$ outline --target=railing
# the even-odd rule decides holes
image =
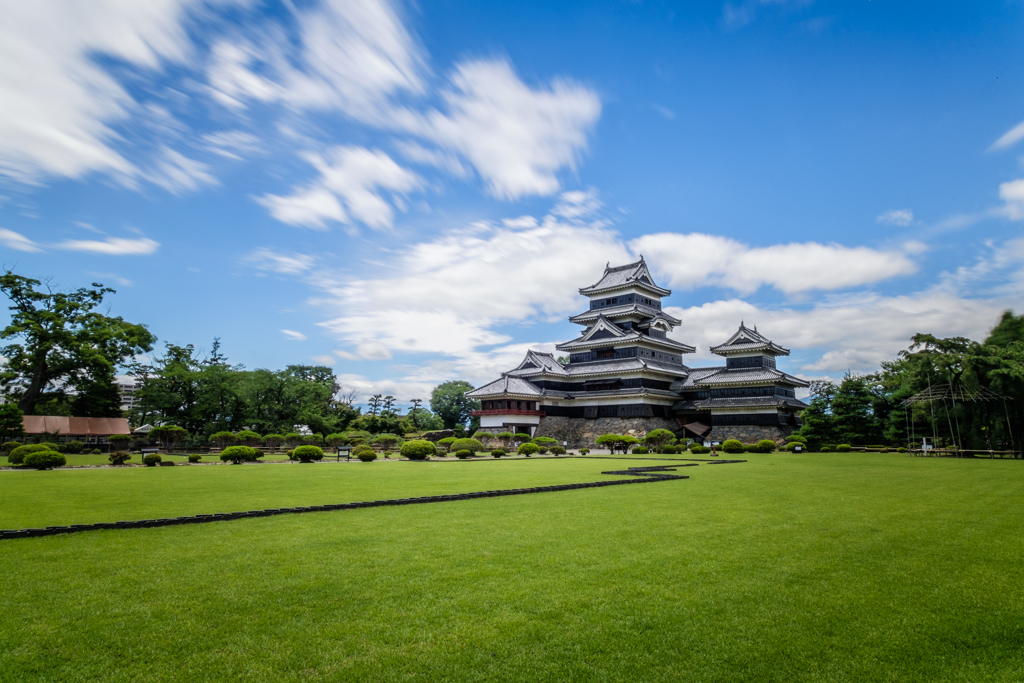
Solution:
[[[490,409],[486,410],[480,410],[472,411],[471,416],[513,415],[545,416],[545,412],[538,410],[526,410],[504,409]]]

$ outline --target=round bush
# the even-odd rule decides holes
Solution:
[[[116,466],[122,466],[131,459],[131,455],[124,451],[115,451],[108,456],[109,462]]]
[[[578,450],[581,455],[588,455],[591,449],[587,448],[582,448]]]
[[[323,451],[320,447],[312,445],[303,445],[294,449],[294,457],[304,463],[308,463],[323,460]]]
[[[743,453],[760,453],[759,447],[755,444],[743,444]]]
[[[8,453],[23,444],[19,441],[14,440],[5,442],[0,446],[0,450],[1,449]]]
[[[351,456],[358,458],[363,454],[368,452],[371,453],[376,453],[375,449],[371,446],[367,444],[360,444],[352,449]]]
[[[67,463],[66,459],[64,455],[55,451],[44,450],[32,452],[25,456],[24,460],[24,464],[29,467],[40,470],[62,467]]]
[[[461,459],[465,459],[473,456],[473,451],[466,449],[458,450],[455,454],[457,458]]]
[[[723,442],[721,449],[722,451],[728,453],[740,453],[744,452],[744,445],[739,441],[735,439],[728,439]]]
[[[102,452],[101,449],[97,448],[94,448],[91,452],[91,454],[95,455],[99,455],[103,453]]]
[[[762,439],[757,444],[758,451],[762,453],[770,453],[776,451],[776,445],[774,441],[767,439]]]
[[[225,462],[230,462],[234,464],[240,464],[243,462],[254,462],[261,454],[255,449],[248,446],[229,446],[222,451],[220,455],[220,459]]]
[[[517,450],[519,454],[527,456],[538,453],[540,449],[537,445],[529,442],[521,444]]]
[[[144,464],[149,467],[153,467],[162,462],[162,458],[159,454],[155,454],[151,453],[144,456],[143,461]]]
[[[189,463],[197,463],[201,462],[202,456],[198,454],[190,454],[187,459]]]
[[[637,446],[632,449],[632,454],[649,454],[649,448],[641,446]]]
[[[539,446],[538,454],[543,455],[549,453],[548,448],[541,446],[540,448]]]
[[[73,440],[69,441],[65,444],[65,452],[71,454],[80,454],[85,447],[85,443],[77,440]]]
[[[786,437],[786,443],[795,442],[799,442],[807,446],[808,441],[804,436],[797,434],[792,434]]]
[[[400,450],[400,454],[410,460],[424,460],[437,454],[437,449],[434,443],[426,440],[410,440],[403,444]]]
[[[449,450],[457,452],[463,450],[468,450],[474,453],[485,450],[483,445],[479,440],[468,438],[463,439],[458,439],[451,444]]]
[[[286,451],[286,457],[290,460],[294,461],[296,459],[294,455],[294,449],[292,449]]]
[[[821,446],[820,452],[831,452],[831,448],[828,446],[823,446],[822,448]]]
[[[841,444],[836,447],[837,452],[848,452],[852,449],[851,448],[849,444]]]
[[[803,451],[808,451],[807,445],[801,442],[795,441],[793,442],[789,442],[785,447],[786,451],[795,452],[798,447]]]
[[[51,451],[55,451],[56,447],[50,444],[30,444],[17,447],[10,452],[8,456],[8,463],[14,465],[19,465],[24,463],[24,459],[30,454],[36,452]]]
[[[710,449],[704,447],[700,445],[694,444],[689,449],[692,454],[704,454],[710,452]]]
[[[679,453],[679,447],[670,445],[662,447],[662,453],[671,455]]]
[[[503,449],[499,448],[492,451],[491,450],[491,455],[495,458],[499,458],[505,455],[506,453]]]
[[[360,461],[365,462],[371,462],[377,459],[377,454],[371,447],[368,451],[366,450],[360,452],[357,456]]]
[[[561,446],[552,446],[549,450],[549,452],[556,456],[560,455],[564,455],[566,452],[565,448]]]
[[[454,442],[458,440],[456,437],[446,437],[437,441],[436,444],[437,447],[442,449],[447,452],[452,450],[451,446]]]
[[[897,452],[900,453],[904,453],[908,452],[906,447],[902,447],[902,446],[897,448]]]

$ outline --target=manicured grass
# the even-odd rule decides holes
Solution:
[[[90,465],[110,465],[108,453],[100,454],[65,454],[68,467]],[[171,455],[161,454],[164,459],[171,460],[177,463],[187,462],[187,454],[180,454],[176,453]],[[287,461],[287,456],[283,453],[277,454],[266,454],[260,459],[264,461]],[[202,454],[202,462],[220,462],[219,454],[209,455]],[[132,458],[128,464],[142,465],[142,455],[138,453],[132,453]],[[0,457],[0,466],[8,466],[7,457]]]
[[[1015,681],[1024,678],[1024,537],[1021,462],[924,459],[889,454],[777,455],[748,455],[748,463],[684,468],[689,480],[516,497],[275,517],[184,527],[99,532],[0,542],[0,615],[0,680],[248,681]],[[436,484],[436,476],[489,489],[535,477],[549,480],[606,469],[614,461],[545,459],[530,462],[338,465],[249,467],[274,483],[252,493],[229,477],[252,478],[245,466],[0,474],[1,512],[30,519],[40,513],[9,508],[47,507],[78,486],[75,477],[98,476],[109,493],[148,486],[136,473],[186,482],[175,498],[224,490],[227,502],[309,491],[305,504],[320,502],[316,494],[411,487],[414,496]],[[74,509],[77,513],[118,503],[115,495]],[[18,487],[33,487],[33,494],[10,498]]]

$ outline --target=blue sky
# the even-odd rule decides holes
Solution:
[[[575,290],[597,280],[604,265],[644,255],[671,296],[665,303],[683,323],[674,336],[699,348],[690,364],[709,363],[708,345],[723,341],[742,319],[794,351],[782,368],[806,378],[870,371],[904,347],[914,332],[983,337],[1004,308],[1019,308],[1024,288],[1024,71],[1021,2],[845,2],[766,0],[688,3],[559,3],[195,0],[5,2],[0,37],[0,248],[5,267],[70,288],[98,280],[117,289],[111,312],[149,325],[161,341],[208,346],[218,336],[229,358],[252,368],[329,362],[347,388],[413,399],[447,378],[481,383],[515,364],[528,347],[548,351],[578,330],[564,319],[586,306]]]

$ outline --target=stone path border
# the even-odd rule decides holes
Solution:
[[[170,518],[61,526],[12,530],[0,530],[0,540],[37,537],[97,530],[149,528],[176,525],[205,523],[237,519],[299,513],[354,509],[400,505],[420,504],[571,490],[675,480],[689,479],[688,476],[672,474],[678,467],[697,467],[698,463],[679,464],[628,468],[624,470],[607,471],[600,474],[638,477],[631,479],[546,486],[398,499],[289,508],[279,508],[241,512],[195,515]],[[745,462],[741,461],[720,461],[725,462]]]

